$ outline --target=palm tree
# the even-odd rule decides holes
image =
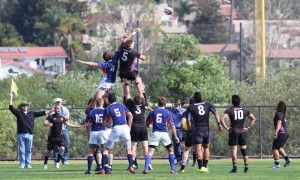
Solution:
[[[185,22],[184,17],[187,15],[191,14],[191,13],[196,11],[196,6],[188,1],[186,0],[181,0],[180,2],[174,9],[175,12],[178,17],[178,21],[183,23]]]

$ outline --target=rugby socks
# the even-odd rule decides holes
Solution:
[[[248,170],[248,164],[244,164],[244,168],[247,168]]]
[[[44,164],[47,164],[47,162],[50,156],[46,155],[45,154]]]
[[[173,172],[175,169],[174,165],[175,155],[173,154],[169,154],[169,157],[170,167]]]
[[[129,167],[132,167],[133,163],[133,158],[132,154],[128,154],[127,157],[129,163]]]
[[[97,159],[97,151],[95,151],[93,155],[94,158],[97,165],[98,167],[99,163]]]
[[[198,169],[201,169],[203,165],[203,163],[202,159],[198,160],[197,161],[198,165]]]
[[[285,156],[284,157],[285,161],[288,161],[289,160],[289,156],[287,155]]]
[[[203,165],[206,169],[207,168],[208,160],[203,160]]]
[[[61,161],[59,160],[61,160],[63,155],[59,153],[58,152],[58,156],[56,161],[57,163]]]
[[[233,163],[233,169],[235,169],[236,171],[237,167],[237,163]]]
[[[138,158],[135,158],[134,163],[135,166],[138,166],[137,159]]]
[[[193,151],[193,163],[196,163],[196,152]]]
[[[91,171],[91,168],[93,160],[94,157],[92,156],[88,156],[87,160],[88,162],[88,170],[86,171]]]
[[[108,163],[108,156],[105,154],[103,154],[102,157],[102,170],[103,168],[106,172],[107,171],[106,167]]]
[[[279,165],[279,160],[274,160],[274,164],[277,165]]]
[[[149,155],[147,155],[145,159],[145,163],[144,168],[145,171],[148,171],[149,164],[151,163],[151,158],[153,158]]]

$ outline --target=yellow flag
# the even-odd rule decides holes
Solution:
[[[18,88],[16,84],[12,78],[11,89],[11,91],[15,94],[16,98],[18,95],[18,91],[17,93],[18,89]]]

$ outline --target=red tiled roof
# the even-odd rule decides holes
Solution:
[[[45,73],[43,70],[37,69],[31,67],[27,64],[16,62],[18,61],[14,61],[11,59],[6,59],[1,61],[1,66],[3,66],[11,64],[22,67],[26,69],[28,69],[32,71],[34,71],[38,73]]]
[[[271,50],[266,50],[266,58],[281,59],[291,59],[300,58],[300,49],[273,49]]]
[[[212,53],[220,53],[222,50],[226,45],[227,44],[200,44],[199,47],[200,45],[200,50],[201,52]],[[239,52],[240,50],[238,45],[236,44],[228,44],[224,51],[235,51]]]
[[[231,5],[229,4],[222,4],[220,7],[220,11],[223,16],[230,17],[231,13]],[[235,9],[233,9],[233,19],[237,19],[237,13]]]
[[[0,52],[0,58],[23,58],[40,57],[67,57],[67,55],[65,51],[62,47],[24,47],[27,48],[27,52]],[[13,47],[9,47],[7,48],[11,48]],[[5,47],[0,47],[3,48]]]

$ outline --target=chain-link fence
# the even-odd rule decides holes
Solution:
[[[274,130],[273,120],[275,113],[274,106],[249,106],[248,108],[252,114],[253,113],[257,120],[249,132],[248,155],[253,158],[267,158],[272,157],[272,146]],[[7,109],[0,109],[0,140],[0,160],[13,160],[18,158],[17,148],[16,127],[16,119],[12,113]],[[299,157],[300,155],[300,141],[298,129],[300,129],[300,124],[298,123],[300,106],[287,106],[287,125],[290,136],[284,148],[290,156]],[[211,157],[220,158],[230,157],[230,152],[228,146],[228,132],[225,130],[219,133],[213,116],[211,114],[211,143],[210,147]],[[88,146],[88,141],[85,129],[84,127],[81,132],[71,128],[69,130],[70,143],[69,152],[70,159],[82,159],[86,157]],[[46,150],[47,141],[48,127],[43,127],[42,122],[47,118],[45,117],[36,118],[34,134],[34,141],[32,151],[32,157],[35,159],[43,159],[43,154]],[[84,108],[69,108],[71,115],[70,122],[77,124],[82,124],[85,119]],[[113,151],[115,158],[119,158],[126,157],[125,149],[123,143],[120,142],[115,144]],[[155,156],[158,158],[168,157],[168,154],[164,147],[160,145],[156,150]],[[216,106],[217,110],[221,116],[228,107],[224,107]],[[141,146],[138,151],[138,156],[142,157]],[[30,109],[33,111],[45,110],[39,107],[38,109]],[[229,124],[229,119],[227,119],[225,123]],[[245,123],[249,123],[247,119]],[[151,132],[149,129],[149,136]]]

